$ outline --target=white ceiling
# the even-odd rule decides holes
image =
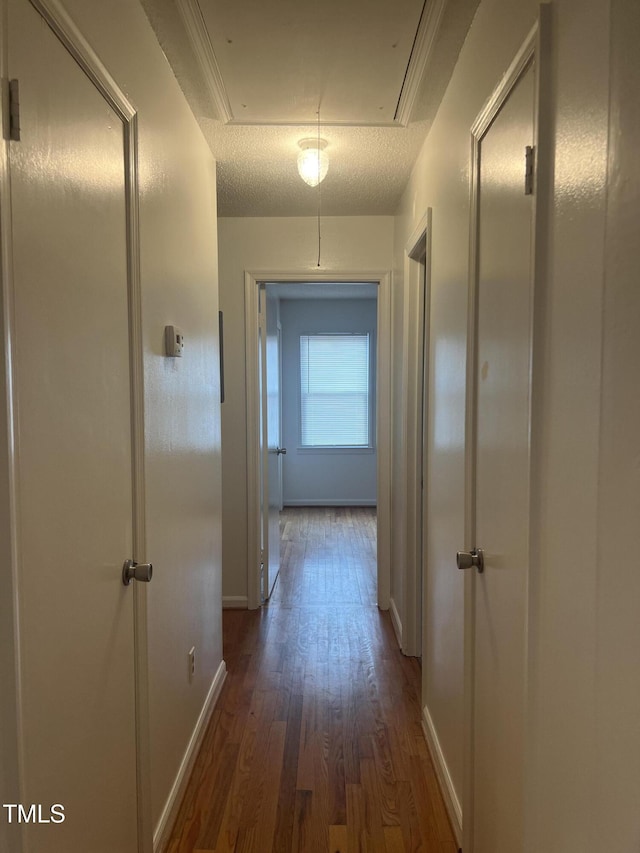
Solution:
[[[315,216],[320,202],[322,215],[393,215],[443,93],[479,0],[323,0],[314,4],[304,0],[141,0],[152,25],[218,163],[218,208],[220,216]],[[299,139],[317,134],[318,107],[320,111],[320,135],[328,142],[329,174],[318,190],[309,187],[299,178],[296,165]]]

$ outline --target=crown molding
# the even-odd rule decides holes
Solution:
[[[428,63],[432,53],[440,27],[447,0],[427,0],[419,23],[414,44],[407,68],[394,119],[400,126],[407,126],[410,122],[414,107],[425,72]]]
[[[221,73],[198,0],[175,0],[183,21],[197,60],[203,73],[206,85],[212,98],[222,122],[228,125],[233,119],[233,114],[230,102],[228,98]]]

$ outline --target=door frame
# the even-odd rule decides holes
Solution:
[[[278,447],[283,447],[283,431],[282,388],[283,377],[282,368],[282,327],[279,315],[278,318],[277,326],[278,352],[278,366],[279,376],[278,383],[280,392],[279,395],[279,428]],[[279,508],[281,512],[283,508],[283,462],[282,455],[278,455],[278,462],[279,492]]]
[[[131,409],[132,495],[133,560],[146,563],[145,471],[144,466],[144,404],[139,219],[138,113],[108,71],[71,17],[57,0],[25,0],[34,8],[122,122],[125,189]],[[10,146],[8,128],[3,127],[3,143],[0,158],[0,280],[3,335],[0,398],[2,454],[0,464],[6,471],[7,488],[0,495],[0,524],[9,570],[0,577],[0,591],[8,593],[6,600],[10,616],[11,639],[8,645],[1,644],[0,660],[13,675],[0,708],[0,721],[3,727],[7,718],[16,736],[17,749],[12,759],[8,782],[19,798],[15,801],[24,802],[21,720],[20,630],[19,625],[19,549],[18,476],[19,426],[15,401],[16,379],[13,366],[14,337],[14,315],[10,177]],[[153,833],[151,806],[147,622],[147,592],[145,584],[134,584],[132,592],[134,621],[133,630],[135,729],[136,752],[137,840],[139,853],[153,853]],[[0,57],[3,80],[7,78],[8,58],[3,40]],[[8,15],[6,0],[0,0],[0,14],[4,23]],[[23,849],[24,840],[16,837],[14,851]],[[2,111],[2,124],[6,121],[6,110]]]
[[[247,549],[248,609],[260,608],[260,465],[260,401],[258,377],[259,284],[274,282],[284,284],[325,283],[374,284],[378,285],[377,314],[378,323],[377,340],[376,400],[377,512],[378,522],[377,545],[377,603],[381,610],[389,609],[390,589],[391,488],[391,353],[391,326],[390,273],[386,271],[337,271],[311,273],[307,271],[245,271],[245,356],[247,424]]]
[[[431,255],[432,209],[428,207],[405,246],[404,270],[406,286],[403,321],[404,335],[403,369],[406,404],[403,411],[403,430],[405,453],[403,462],[406,487],[406,541],[400,622],[401,647],[405,655],[424,656],[423,639],[424,635],[423,616],[425,612],[427,534],[427,458],[423,440],[427,425],[428,403],[425,392],[428,375],[428,337],[431,287]]]
[[[531,391],[529,415],[530,433],[529,468],[534,473],[540,445],[539,402],[541,398],[545,292],[547,245],[544,235],[551,197],[550,187],[551,139],[549,100],[550,96],[550,5],[544,2],[539,8],[539,16],[507,70],[471,127],[469,275],[468,292],[465,439],[464,550],[475,547],[476,448],[477,426],[477,335],[479,255],[479,188],[481,143],[500,110],[524,73],[535,63],[534,124],[535,161],[532,223],[532,262]],[[473,853],[474,775],[474,679],[475,655],[474,642],[476,579],[475,572],[465,572],[464,584],[464,756],[462,846],[466,853]],[[529,696],[529,686],[534,665],[532,640],[535,630],[533,605],[536,599],[535,567],[538,563],[537,510],[539,503],[539,485],[532,473],[530,480],[530,528],[525,637],[525,691]],[[530,721],[525,719],[525,766],[531,754]]]
[[[259,311],[259,376],[262,393],[260,397],[260,428],[261,468],[260,487],[261,495],[260,502],[261,546],[260,565],[261,587],[260,598],[262,603],[266,603],[270,597],[279,573],[279,566],[275,577],[272,576],[270,534],[272,523],[271,514],[272,500],[269,472],[269,406],[268,402],[269,370],[267,336],[268,332],[268,306],[269,294],[265,283],[259,282],[259,302],[264,295],[264,311]],[[282,447],[282,393],[280,299],[275,296],[278,386],[278,429],[277,448]],[[282,458],[279,453],[276,460],[278,484],[278,511],[282,511]]]

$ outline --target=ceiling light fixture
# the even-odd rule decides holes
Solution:
[[[298,145],[301,149],[297,161],[298,170],[301,178],[309,185],[314,188],[326,177],[329,166],[329,160],[325,149],[328,144],[326,140],[319,138],[307,138],[299,141]]]

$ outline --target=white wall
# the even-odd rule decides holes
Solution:
[[[558,0],[552,4],[551,92],[545,106],[552,136],[550,171],[541,176],[550,194],[547,232],[540,237],[546,262],[540,345],[541,382],[533,418],[536,443],[534,537],[530,624],[530,714],[528,723],[527,852],[541,853],[636,849],[640,832],[637,809],[640,745],[636,722],[640,700],[637,684],[638,650],[638,578],[613,569],[629,552],[638,506],[638,453],[637,370],[638,270],[637,231],[638,167],[631,149],[637,140],[637,63],[634,52],[639,26],[637,5],[629,0],[614,0],[614,122],[608,139],[610,22],[608,1]],[[428,206],[433,208],[429,450],[429,537],[423,659],[423,694],[458,798],[463,787],[463,583],[455,569],[454,554],[464,540],[464,410],[467,282],[468,270],[470,126],[534,22],[538,4],[527,1],[485,0],[480,5],[443,102],[405,192],[396,226],[394,266],[396,283],[401,281],[405,243]],[[593,807],[605,793],[611,817]]]
[[[317,267],[317,226],[314,218],[220,218],[217,226],[220,251],[220,301],[225,323],[225,402],[222,407],[223,453],[223,594],[225,602],[239,604],[247,601],[247,523],[244,280],[244,270],[285,272],[289,270],[314,274],[326,272],[328,280],[343,271],[385,271],[390,269],[392,259],[393,217],[329,217],[322,220],[322,267]]]
[[[637,154],[640,126],[638,95],[640,88],[640,64],[636,55],[640,38],[640,5],[634,0],[613,0],[611,27],[612,42],[611,97],[603,323],[602,404],[601,414],[597,597],[597,658],[595,672],[596,705],[595,722],[596,789],[595,802],[601,804],[593,827],[594,847],[600,850],[630,851],[638,848],[640,840],[640,727],[640,568],[634,556],[640,512],[640,404],[638,373],[640,365],[640,289],[637,282],[640,269],[640,246],[638,220],[640,205],[640,164]]]
[[[377,312],[376,299],[283,299],[280,303],[280,316],[282,327],[282,424],[283,446],[287,448],[287,454],[283,459],[283,500],[285,505],[376,505],[376,457],[375,448],[369,451],[323,450],[316,452],[299,449],[300,439],[300,336],[304,334],[339,332],[369,333],[372,365],[370,381],[373,394],[371,423],[375,425],[375,383]]]
[[[537,562],[532,585],[530,798],[528,851],[544,849],[552,852],[599,851],[592,829],[596,768],[590,747],[594,739],[597,581],[598,551],[600,416],[602,385],[602,328],[609,94],[609,3],[564,1],[554,8],[553,68],[551,109],[554,134],[552,197],[549,212],[547,291],[545,295],[541,395],[534,422],[541,448],[537,469],[538,503]],[[575,560],[575,545],[580,542],[581,559]]]
[[[150,725],[153,823],[158,822],[211,683],[222,662],[221,611],[221,479],[217,333],[217,279],[215,163],[140,6],[127,0],[66,0],[64,6],[139,114],[141,272],[143,311],[145,406],[145,466],[147,486],[147,552],[154,564],[154,579],[148,590]],[[185,358],[171,361],[163,357],[163,328],[168,323],[180,325],[186,337]],[[187,675],[187,652],[193,644],[197,650],[197,674],[190,684]]]

